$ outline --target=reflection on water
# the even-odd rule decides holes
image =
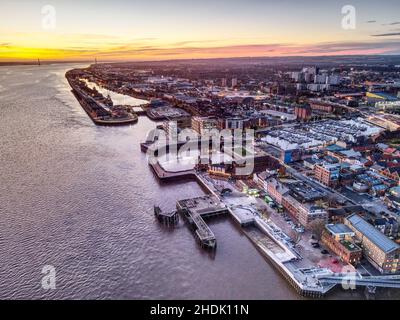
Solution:
[[[121,94],[111,91],[105,88],[101,87],[95,83],[90,81],[86,79],[81,79],[86,83],[88,87],[93,88],[94,88],[99,92],[105,97],[110,96],[115,106],[116,105],[126,105],[138,107],[143,105],[148,104],[148,101],[140,99],[136,99],[136,98]]]

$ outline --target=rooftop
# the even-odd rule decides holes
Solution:
[[[341,224],[330,224],[326,226],[326,229],[335,235],[344,234],[354,234],[353,230],[350,229],[347,225]]]
[[[325,197],[327,195],[326,194],[317,190],[310,185],[304,182],[300,181],[297,182],[293,183],[292,183],[288,185],[292,195],[298,200],[302,202],[307,202],[319,200]]]
[[[354,214],[346,219],[360,232],[377,246],[386,253],[389,253],[395,250],[400,249],[400,246],[391,240],[378,230],[358,215]]]
[[[355,244],[351,242],[346,240],[343,240],[339,242],[348,250],[352,252],[357,251],[361,251],[361,248],[360,248]]]

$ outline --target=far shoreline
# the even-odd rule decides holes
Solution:
[[[39,65],[37,61],[27,62],[22,62],[24,61],[18,62],[0,62],[0,67],[14,66],[43,66],[47,65],[64,64],[69,64],[92,63],[94,62],[87,60],[89,61],[41,61],[41,64]]]

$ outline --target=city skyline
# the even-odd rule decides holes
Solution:
[[[68,3],[53,0],[50,4],[43,1],[4,1],[0,22],[0,61],[26,61],[39,59],[60,61],[65,60],[87,61],[96,58],[102,61],[150,60],[276,56],[360,55],[367,54],[400,54],[400,19],[395,16],[399,5],[397,1],[387,0],[379,2],[365,1],[318,3],[314,1],[303,1],[299,3],[292,1],[229,1],[191,3],[175,0],[167,3],[160,1],[137,1],[131,2],[118,0],[111,3],[104,1],[86,1],[82,4],[72,0]],[[356,10],[356,20],[355,29],[346,29],[342,27],[343,14],[341,9],[346,5],[352,5]],[[54,9],[54,24],[46,27],[44,20],[52,12],[49,7]]]

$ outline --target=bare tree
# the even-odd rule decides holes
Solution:
[[[269,208],[264,207],[260,209],[260,212],[263,218],[264,218],[268,221],[269,221],[271,217],[271,212],[267,209]]]
[[[323,219],[316,219],[309,224],[309,229],[311,230],[318,241],[321,240],[323,231],[324,231],[326,223]]]
[[[291,230],[289,236],[293,241],[295,245],[298,245],[300,242],[302,238],[302,234],[298,232],[294,231],[296,230]]]

